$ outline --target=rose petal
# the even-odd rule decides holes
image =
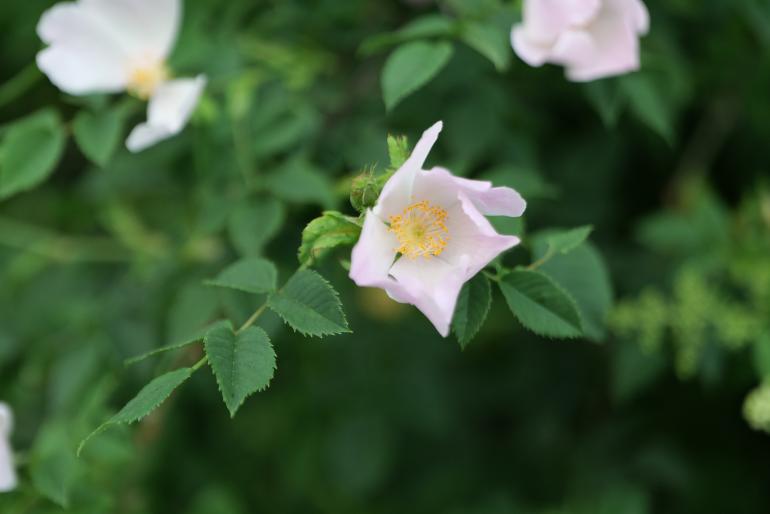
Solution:
[[[128,149],[133,152],[139,152],[182,131],[195,109],[206,84],[206,79],[203,75],[193,79],[177,79],[161,85],[150,100],[148,108],[148,121],[136,127],[129,136],[127,143]]]
[[[363,228],[359,240],[353,249],[351,259],[350,277],[358,286],[382,287],[387,284],[389,271],[395,259],[398,242],[394,234],[388,231],[388,227],[370,210],[366,215]]]
[[[385,220],[394,215],[400,214],[406,207],[412,203],[412,188],[416,175],[422,168],[443,127],[443,123],[439,121],[423,133],[421,138],[416,145],[411,155],[407,160],[394,174],[385,185],[373,210],[376,215]]]
[[[128,56],[115,39],[111,36],[109,27],[101,25],[99,20],[78,4],[57,4],[43,14],[37,27],[40,38],[51,46],[41,51],[37,56],[37,65],[58,88],[67,93],[75,95],[118,92],[125,89],[128,79],[129,71],[126,65]]]
[[[427,171],[419,172],[414,182],[413,197],[421,199],[428,199],[433,205],[440,205],[446,209],[459,202],[458,193],[463,192],[483,215],[517,217],[522,215],[526,208],[526,203],[519,193],[509,187],[492,187],[491,182],[456,177],[444,168],[437,167]]]

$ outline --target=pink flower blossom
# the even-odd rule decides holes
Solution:
[[[649,26],[649,17],[647,9],[641,0],[524,0],[523,22],[513,28],[511,35],[512,45],[519,57],[532,66],[540,66],[547,62],[565,66],[567,77],[573,81],[583,82],[631,72],[639,69],[639,37],[647,33]]]
[[[489,182],[460,178],[441,168],[423,170],[423,165],[443,126],[440,121],[424,133],[410,157],[385,185],[376,205],[367,212],[360,240],[353,249],[350,276],[360,286],[383,288],[395,301],[414,305],[424,313],[443,337],[448,335],[458,296],[464,284],[479,272],[497,256],[520,242],[519,238],[498,234],[484,215],[519,217],[524,213],[527,204],[515,190],[504,187],[493,187]]]

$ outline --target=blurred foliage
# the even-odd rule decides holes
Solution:
[[[128,154],[121,142],[143,107],[132,99],[63,97],[34,67],[37,19],[53,0],[0,1],[0,399],[14,405],[17,421],[13,438],[23,483],[19,491],[0,496],[2,513],[84,513],[411,512],[559,514],[767,513],[769,509],[770,440],[750,426],[767,430],[768,316],[770,281],[767,175],[770,168],[770,9],[763,0],[649,0],[653,30],[642,42],[644,67],[640,73],[585,85],[567,83],[558,68],[531,69],[516,59],[508,45],[508,30],[519,15],[517,2],[478,0],[380,2],[369,0],[186,0],[183,31],[171,63],[179,74],[206,72],[211,82],[191,125],[182,135],[139,155]],[[416,310],[392,302],[380,291],[355,289],[345,275],[345,250],[332,251],[317,268],[340,292],[353,333],[319,341],[296,336],[269,310],[259,322],[277,350],[279,371],[269,390],[251,399],[231,421],[211,373],[198,373],[163,406],[132,428],[119,427],[96,436],[76,459],[77,444],[156,376],[200,361],[201,344],[186,344],[127,367],[124,360],[192,337],[221,316],[242,324],[259,304],[252,293],[203,284],[240,259],[267,258],[276,263],[278,280],[283,285],[296,269],[302,229],[325,210],[355,215],[347,201],[351,176],[389,169],[387,133],[415,136],[441,117],[447,126],[432,158],[458,174],[516,187],[529,202],[526,221],[494,220],[499,231],[524,236],[524,244],[497,264],[504,267],[536,262],[548,252],[550,227],[594,226],[592,240],[530,272],[558,285],[558,300],[572,316],[577,311],[585,336],[605,343],[543,340],[521,329],[496,290],[484,327],[465,350],[440,338]],[[440,53],[435,66],[395,83],[387,75],[395,60],[425,59],[414,52]],[[613,301],[618,296],[609,339],[603,320]]]

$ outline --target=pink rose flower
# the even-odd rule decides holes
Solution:
[[[498,234],[484,215],[522,216],[527,204],[514,189],[503,187],[493,188],[489,182],[460,178],[441,168],[421,169],[443,126],[440,121],[423,134],[410,157],[386,184],[374,208],[367,211],[361,236],[352,253],[350,277],[360,286],[383,288],[395,301],[414,305],[424,313],[443,337],[448,335],[458,296],[464,284],[479,272],[498,255],[519,243],[519,238]]]
[[[519,57],[532,66],[540,66],[547,62],[565,66],[567,77],[573,81],[589,81],[630,72],[639,69],[639,37],[647,33],[649,26],[649,17],[647,9],[641,0],[524,0],[523,22],[513,28],[511,35],[512,46]]]

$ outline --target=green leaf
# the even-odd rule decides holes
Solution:
[[[576,338],[582,336],[582,324],[577,306],[572,298],[550,278],[540,272],[525,270],[516,270],[503,277],[499,284],[510,309],[513,313],[525,327],[539,335],[554,338]]]
[[[249,395],[267,388],[273,377],[276,366],[276,355],[267,334],[259,327],[250,327],[236,335],[231,324],[218,325],[205,335],[205,350],[219,386],[224,401],[232,417],[234,417],[238,409]]]
[[[228,234],[235,248],[241,256],[255,256],[261,254],[264,247],[278,232],[283,224],[286,216],[284,207],[279,201],[272,198],[263,198],[253,204],[244,203],[235,208],[228,218]]]
[[[674,116],[670,106],[666,103],[665,92],[652,81],[651,77],[640,73],[635,73],[622,78],[621,83],[631,109],[637,118],[658,134],[671,146],[674,142],[675,137],[674,128]]]
[[[339,246],[356,244],[360,235],[361,227],[353,219],[338,212],[332,211],[327,211],[306,226],[302,234],[302,243],[299,249],[298,256],[299,261],[302,265],[309,266],[314,264],[324,258],[330,251]]]
[[[381,79],[384,100],[388,112],[405,98],[415,92],[426,84],[442,70],[450,60],[454,50],[452,44],[445,42],[431,42],[417,41],[401,45],[390,55],[385,64]]]
[[[590,82],[583,84],[583,89],[587,98],[599,115],[605,127],[612,128],[616,126],[622,112],[627,102],[627,98],[624,94],[617,79],[604,79]]]
[[[89,440],[113,425],[122,424],[130,424],[138,421],[147,416],[169,397],[171,393],[191,376],[194,370],[190,368],[182,368],[155,378],[148,384],[116,414],[85,438],[78,447],[77,453],[78,457]]]
[[[37,435],[35,443],[30,456],[30,463],[29,468],[33,486],[41,495],[64,508],[68,508],[70,503],[71,490],[78,480],[79,464],[73,450],[72,442],[66,426],[57,422],[53,422],[44,426]]]
[[[206,285],[240,290],[248,293],[259,294],[272,292],[276,289],[277,271],[274,264],[266,259],[256,257],[241,260],[228,267],[219,274],[215,279],[206,281]]]
[[[461,348],[465,349],[481,328],[491,307],[491,287],[488,279],[483,273],[479,273],[471,280],[465,284],[458,299],[452,323],[453,330],[456,335]]]
[[[106,109],[96,112],[83,110],[78,113],[73,122],[73,135],[78,146],[86,157],[99,166],[104,167],[110,160],[122,139],[123,125],[123,116],[117,109]]]
[[[128,359],[124,361],[124,365],[131,365],[142,361],[154,356],[165,352],[177,350],[188,346],[203,340],[206,334],[216,326],[226,323],[223,319],[205,326],[197,330],[181,340],[152,350],[137,356]]]
[[[770,379],[770,333],[763,333],[753,345],[753,358],[756,371],[758,376],[762,379]]]
[[[391,170],[397,170],[404,164],[411,154],[411,150],[407,136],[396,136],[388,135],[387,140],[387,144]]]
[[[510,67],[512,53],[510,49],[509,33],[498,24],[489,22],[484,23],[476,21],[471,21],[464,25],[461,30],[460,36],[463,41],[490,61],[498,71],[505,71]]]
[[[577,303],[583,324],[585,334],[590,340],[601,341],[606,337],[606,323],[613,300],[613,293],[609,274],[600,253],[589,243],[584,243],[567,255],[558,255],[540,267],[539,270],[546,274],[567,290]],[[535,239],[535,255],[545,253],[548,243]]]
[[[368,55],[374,53],[390,46],[417,39],[424,39],[436,37],[446,37],[451,36],[456,29],[457,22],[443,15],[435,14],[430,14],[413,20],[397,31],[383,34],[376,35],[365,40],[361,46],[361,54]]]
[[[186,341],[198,334],[200,329],[213,321],[216,317],[219,307],[217,295],[213,295],[211,289],[202,285],[200,280],[196,279],[183,285],[173,300],[168,313],[166,337],[166,341]]]
[[[585,242],[593,230],[593,226],[588,225],[562,231],[550,231],[547,237],[547,241],[551,248],[550,252],[565,255],[572,251]]]
[[[267,305],[282,318],[291,327],[302,334],[312,336],[324,336],[350,332],[337,292],[333,288],[322,276],[311,270],[301,270],[295,274],[279,292],[270,297]]]
[[[286,201],[299,204],[314,203],[326,208],[334,207],[335,200],[333,187],[330,179],[326,174],[304,158],[296,158],[290,160],[266,178],[266,188],[277,197]]]
[[[46,180],[54,171],[64,151],[66,139],[65,132],[58,114],[52,110],[46,109],[10,125],[0,145],[0,199],[5,199],[18,193],[32,189]]]

